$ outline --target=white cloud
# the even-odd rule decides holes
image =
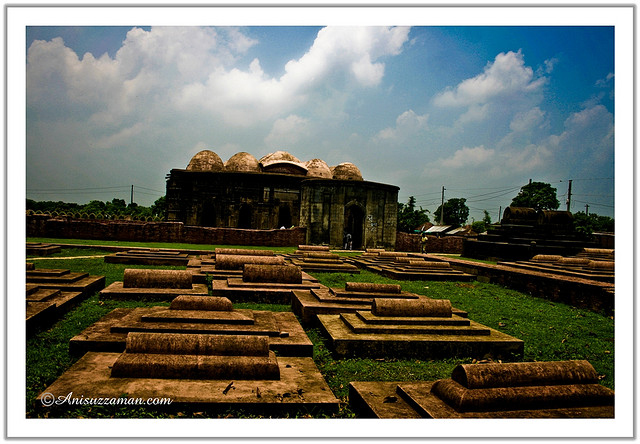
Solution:
[[[386,128],[378,132],[373,139],[375,141],[379,141],[395,139],[405,139],[429,128],[427,124],[429,116],[428,114],[418,115],[411,109],[404,112],[396,118],[396,128]]]
[[[286,152],[299,143],[300,140],[308,136],[309,128],[309,120],[296,115],[291,115],[286,118],[276,120],[270,133],[266,136],[265,141],[266,145],[272,148],[284,149]]]
[[[536,107],[528,111],[517,113],[512,120],[510,124],[510,129],[515,132],[525,132],[542,126],[545,121],[545,112],[538,107]]]
[[[455,152],[453,156],[449,158],[443,159],[439,162],[441,166],[449,168],[460,168],[468,166],[474,166],[472,167],[480,166],[491,160],[495,151],[492,149],[488,149],[483,146],[478,146],[471,148],[465,147]]]
[[[511,51],[506,53],[501,53],[496,56],[494,62],[487,65],[482,73],[472,78],[465,80],[454,88],[445,91],[434,98],[434,105],[442,107],[463,107],[487,103],[501,98],[526,94],[539,91],[547,78],[535,78],[532,69],[524,65],[524,58],[520,50],[516,53]]]
[[[607,87],[611,84],[611,80],[615,77],[613,73],[608,73],[606,77],[603,79],[598,79],[595,84],[597,87],[601,87],[602,88]]]

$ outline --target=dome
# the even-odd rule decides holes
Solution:
[[[314,177],[325,178],[330,179],[334,177],[329,167],[326,162],[320,159],[313,159],[306,162],[305,165],[308,169],[307,176]]]
[[[333,179],[342,180],[357,180],[362,181],[363,179],[361,173],[357,167],[353,163],[345,162],[331,168],[331,171],[333,175]]]
[[[224,166],[227,171],[246,172],[261,172],[259,164],[256,158],[252,155],[246,152],[240,152],[235,154],[228,160]]]
[[[268,154],[261,158],[259,161],[263,166],[284,161],[292,162],[300,164],[303,163],[299,159],[287,152],[283,151],[276,151],[276,152]]]
[[[203,150],[194,155],[190,161],[186,169],[190,171],[220,171],[224,169],[224,165],[221,159],[217,154],[212,151],[208,150]]]

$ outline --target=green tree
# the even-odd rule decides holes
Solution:
[[[487,210],[483,210],[484,214],[483,221],[485,224],[486,227],[492,223],[490,214],[489,213]]]
[[[588,236],[595,232],[615,232],[615,223],[614,219],[606,216],[602,216],[592,213],[587,215],[585,212],[578,212],[573,214],[574,222],[574,227],[577,232]]]
[[[166,200],[165,196],[162,196],[155,201],[150,208],[151,208],[151,212],[153,216],[159,216],[163,218],[163,220],[166,216]]]
[[[446,225],[461,226],[467,221],[469,214],[469,208],[467,207],[465,198],[455,198],[445,201],[444,206],[443,223]],[[438,207],[435,213],[438,218],[442,211],[442,205]]]
[[[518,207],[529,207],[537,210],[557,210],[560,204],[556,194],[557,190],[547,183],[539,182],[531,182],[521,188],[517,196],[512,199],[511,206]]]
[[[420,208],[420,210],[416,209],[416,200],[414,196],[410,196],[407,204],[398,203],[398,215],[397,230],[399,231],[411,233],[416,227],[429,222],[428,210]]]

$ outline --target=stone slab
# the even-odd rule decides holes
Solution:
[[[117,254],[105,256],[104,261],[106,263],[128,264],[143,265],[154,265],[177,266],[186,266],[190,260],[186,255],[183,257],[171,255],[152,255],[130,254],[127,255],[119,253],[115,253]]]
[[[512,410],[485,412],[470,412],[460,413],[429,392],[434,382],[419,381],[391,382],[369,382],[355,381],[349,383],[349,404],[356,413],[358,417],[383,419],[400,418],[436,418],[440,419],[449,418],[610,418],[614,417],[614,406],[601,406],[532,410]]]
[[[104,288],[105,282],[105,276],[95,276],[82,273],[68,273],[76,278],[61,280],[54,277],[48,278],[44,277],[34,279],[27,276],[26,283],[35,283],[39,288],[46,289],[59,289],[63,291],[80,292],[87,296]]]
[[[51,254],[58,253],[61,251],[61,247],[56,245],[50,244],[40,243],[36,243],[26,242],[26,255],[43,256],[47,256]]]
[[[35,269],[26,271],[26,276],[31,278],[46,277],[61,277],[69,274],[71,270],[65,269]]]
[[[338,411],[340,402],[333,394],[312,359],[308,357],[278,357],[280,380],[226,380],[164,379],[140,378],[119,378],[111,377],[111,368],[121,353],[88,352],[43,392],[58,396],[65,396],[71,392],[78,398],[118,398],[125,394],[130,398],[170,398],[173,406],[195,406],[242,409],[250,412],[263,411],[280,414],[301,409],[310,409],[319,410],[330,414]]]
[[[520,261],[518,262],[498,262],[497,265],[511,267],[531,271],[535,271],[545,273],[555,274],[563,276],[571,277],[594,280],[604,282],[609,282],[613,283],[615,280],[615,275],[613,271],[609,272],[602,270],[587,269],[586,267],[565,266],[541,263],[537,262]]]
[[[47,289],[37,288],[36,291],[28,291],[26,297],[26,329],[29,335],[40,329],[48,327],[50,324],[88,296],[88,293],[61,291],[57,289]]]
[[[125,288],[120,280],[111,284],[100,292],[101,298],[118,299],[162,300],[169,301],[180,295],[208,295],[207,285],[194,283],[191,289],[173,289],[151,288]]]
[[[458,357],[483,358],[488,355],[496,359],[518,359],[523,356],[524,348],[523,341],[470,320],[470,327],[489,330],[489,335],[480,335],[421,333],[412,334],[404,333],[356,333],[344,322],[342,316],[350,314],[340,315],[317,315],[321,330],[330,338],[332,347],[336,355],[343,357],[360,357],[377,358],[394,357],[428,359]]]
[[[301,289],[320,288],[320,284],[303,280],[302,284],[285,284],[263,283],[245,283],[242,279],[234,278],[230,278],[226,280],[213,280],[211,283],[211,291],[213,296],[217,296],[226,297],[233,302],[253,302],[277,304],[291,304],[292,290]]]
[[[115,309],[71,339],[69,346],[70,354],[79,355],[89,351],[99,351],[120,352],[125,350],[125,339],[128,332],[136,331],[176,333],[244,334],[259,334],[269,336],[270,349],[276,352],[281,356],[313,356],[313,345],[293,313],[244,310],[237,310],[242,316],[255,318],[254,324],[220,324],[196,322],[150,322],[150,319],[163,313],[174,311],[166,307],[146,307],[142,308],[121,308]]]

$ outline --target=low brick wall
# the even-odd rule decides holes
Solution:
[[[52,218],[48,216],[34,215],[26,217],[26,236],[35,237],[62,238],[148,242],[166,242],[223,245],[296,246],[305,243],[306,232],[304,228],[264,230],[221,228],[186,226],[180,222],[155,222],[90,220],[66,218]]]
[[[427,251],[429,253],[461,254],[463,250],[464,237],[456,236],[444,236],[439,238],[435,236],[428,236]],[[397,232],[395,251],[410,252],[420,252],[421,247],[420,244],[421,235],[401,232]]]

